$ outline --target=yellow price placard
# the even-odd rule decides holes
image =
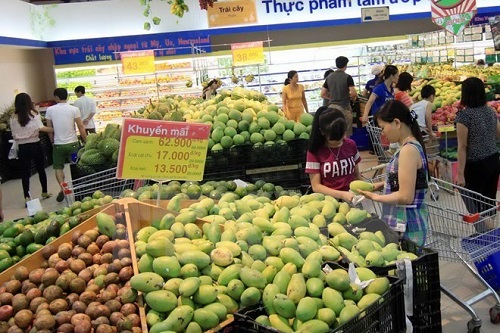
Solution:
[[[124,179],[153,179],[186,180],[198,181],[203,179],[204,170],[210,131],[210,126],[206,124],[199,124],[138,119],[129,119],[124,120],[117,169],[117,178]]]
[[[455,126],[453,125],[441,125],[439,126],[438,127],[438,132],[442,133],[447,132],[451,132],[455,131]]]
[[[260,64],[264,63],[264,58],[263,43],[261,40],[256,42],[252,42],[231,44],[231,48],[233,61],[233,66],[239,66]]]
[[[151,73],[155,73],[155,58],[153,50],[148,50],[144,51],[138,51],[126,52],[120,53],[122,64],[122,70],[125,75],[136,74]]]

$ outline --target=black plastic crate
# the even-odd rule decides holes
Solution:
[[[309,142],[309,140],[305,139],[295,139],[287,142],[291,149],[291,158],[295,161],[299,163],[305,163]]]
[[[330,329],[330,333],[362,333],[401,333],[406,332],[406,326],[404,310],[404,300],[402,280],[392,277],[388,277],[391,281],[391,288],[382,296],[383,302],[373,304],[364,311],[358,317],[339,327]],[[255,320],[258,316],[267,314],[263,305],[257,305],[241,309],[234,314],[234,319],[239,331],[246,332],[280,333],[279,330],[256,323]]]
[[[400,242],[401,249],[419,256],[419,258],[412,261],[413,293],[413,316],[409,317],[413,325],[414,333],[434,332],[438,333],[442,331],[441,323],[440,302],[441,297],[440,286],[439,268],[438,253],[430,249],[419,246],[413,242],[403,238]],[[390,266],[378,267],[373,266],[369,267],[372,271],[378,275],[389,275],[390,271],[396,270],[396,265],[388,265]],[[346,265],[348,261],[344,256],[343,261]]]
[[[266,167],[257,167],[259,168],[247,167],[245,169],[245,175],[243,180],[254,183],[258,180],[263,180],[270,183],[284,187],[291,188],[296,188],[301,187],[302,184],[300,179],[300,175],[303,171],[301,164],[292,164],[290,165],[277,165]]]

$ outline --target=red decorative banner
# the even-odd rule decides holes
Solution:
[[[460,34],[473,18],[476,13],[477,8],[476,5],[476,0],[431,0],[431,5],[432,21],[439,26],[456,35]]]

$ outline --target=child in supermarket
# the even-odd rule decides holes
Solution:
[[[202,91],[202,98],[205,100],[217,95],[217,89],[221,87],[222,85],[222,81],[218,79],[212,79],[206,86]]]
[[[386,102],[394,99],[394,93],[393,84],[397,84],[399,76],[398,67],[391,65],[387,65],[384,70],[381,80],[374,88],[372,93],[369,98],[365,106],[364,112],[361,118],[362,123],[367,123],[369,116],[374,116],[377,112]]]
[[[361,158],[354,141],[346,137],[346,133],[347,125],[343,114],[340,110],[322,106],[316,111],[313,122],[309,144],[309,148],[307,152],[305,172],[309,174],[311,185],[314,192],[322,193],[344,201],[351,202],[354,196],[349,190],[350,181],[360,179],[359,166]]]
[[[434,87],[430,85],[425,85],[421,90],[421,94],[422,100],[410,106],[410,110],[415,112],[417,116],[417,120],[421,129],[426,135],[430,135],[433,139],[437,138],[432,129],[432,119],[431,121],[433,101],[435,97],[436,91]]]
[[[425,245],[428,220],[428,211],[424,201],[429,179],[427,157],[416,113],[410,111],[401,101],[388,101],[383,106],[375,116],[379,127],[391,143],[398,143],[401,147],[395,154],[387,165],[385,181],[374,184],[376,189],[383,187],[383,194],[365,191],[358,191],[365,197],[374,201],[382,203],[382,218],[395,230],[402,233],[404,237],[420,245]]]
[[[410,107],[413,103],[413,99],[409,96],[408,92],[411,91],[411,84],[413,81],[413,77],[410,73],[406,72],[402,72],[399,76],[398,80],[396,84],[394,99],[403,102],[406,106],[410,108]]]
[[[298,71],[292,70],[287,73],[287,78],[284,83],[285,86],[282,91],[282,108],[285,115],[288,119],[298,122],[301,114],[305,112],[309,112],[305,94],[304,88],[302,84],[298,84]]]
[[[463,199],[470,214],[486,212],[487,208],[495,205],[500,169],[499,155],[497,151],[496,141],[500,136],[500,124],[493,109],[487,105],[484,82],[476,77],[471,77],[462,82],[461,96],[461,103],[465,108],[456,114],[456,123],[458,154],[458,168],[455,183],[460,186],[481,194],[492,200],[480,200],[484,203]],[[486,225],[487,230],[494,226]],[[496,211],[490,213],[496,214]]]
[[[13,115],[10,120],[10,125],[13,138],[18,143],[18,156],[22,170],[22,185],[24,197],[26,202],[31,201],[30,191],[31,161],[33,160],[37,171],[42,189],[42,200],[52,196],[48,191],[47,178],[45,170],[45,158],[39,136],[40,131],[53,133],[53,128],[44,126],[40,117],[34,106],[30,96],[25,93],[20,93],[16,95],[14,103],[15,110]]]
[[[379,81],[383,75],[384,65],[376,65],[371,68],[371,72],[375,77],[367,81],[365,88],[362,93],[363,98],[369,98],[375,86]]]

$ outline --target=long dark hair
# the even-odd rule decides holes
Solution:
[[[392,65],[386,65],[383,72],[383,75],[378,79],[376,84],[382,83],[383,82],[391,76],[394,75],[398,73],[398,69],[396,66]]]
[[[202,96],[204,100],[206,97],[206,92],[210,89],[213,84],[217,84],[219,80],[217,79],[212,79],[212,80],[208,82],[208,83],[202,90]]]
[[[31,98],[28,94],[24,93],[20,93],[16,95],[14,104],[15,108],[15,114],[17,114],[18,122],[22,127],[26,126],[33,117],[34,117],[31,112],[33,111],[36,112],[34,108],[33,103]]]
[[[379,110],[375,116],[375,121],[381,120],[385,122],[390,123],[397,119],[402,123],[406,124],[411,130],[412,134],[417,140],[420,144],[426,157],[426,161],[423,161],[423,163],[427,163],[427,155],[425,146],[420,127],[417,120],[417,116],[414,111],[410,111],[406,105],[400,101],[392,100],[385,103]],[[428,177],[430,178],[429,172]]]
[[[325,145],[325,140],[341,140],[344,136],[346,132],[347,126],[344,115],[340,110],[334,109],[325,106],[321,106],[316,112],[313,121],[309,143],[309,151],[315,153],[320,148]]]
[[[487,101],[484,83],[482,80],[476,77],[470,77],[462,82],[461,97],[461,104],[466,107],[472,107],[470,108],[479,107],[486,105]]]
[[[291,79],[295,76],[298,72],[294,70],[290,70],[292,71],[289,71],[287,75],[287,79],[285,79],[284,84],[285,86],[289,84],[290,84]]]
[[[413,77],[410,73],[406,72],[401,72],[403,73],[400,73],[396,87],[401,91],[405,92],[407,91],[411,91],[411,84],[413,81]]]

